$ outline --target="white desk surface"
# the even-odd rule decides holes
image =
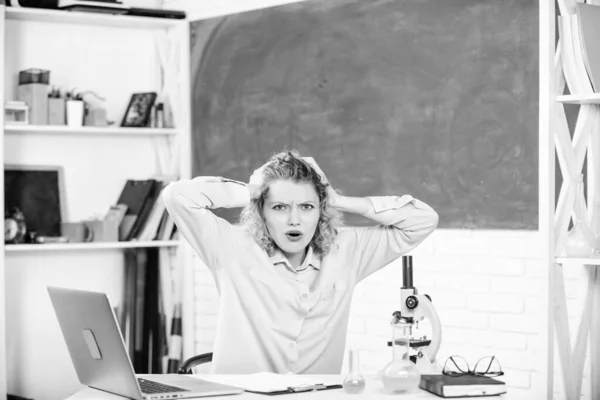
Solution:
[[[225,399],[237,400],[248,399],[261,399],[265,400],[270,399],[282,400],[295,399],[326,399],[330,400],[345,399],[390,399],[399,395],[384,393],[382,383],[373,376],[365,376],[366,380],[366,386],[363,394],[348,394],[342,389],[337,389],[271,396],[245,392],[241,394],[228,396],[220,396],[215,398],[226,400]],[[65,400],[122,400],[125,398],[90,388],[83,388]],[[414,393],[402,395],[401,400],[433,399],[440,399],[440,397],[418,389]],[[493,397],[489,399],[507,400],[510,398],[506,395]],[[331,378],[331,375],[314,375],[315,378]],[[194,375],[195,377],[202,378],[209,377],[206,375]],[[344,376],[339,379],[343,380]]]

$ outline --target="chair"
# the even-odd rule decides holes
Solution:
[[[212,351],[211,353],[206,353],[191,357],[183,362],[179,369],[177,371],[178,374],[193,374],[192,370],[195,366],[207,363],[212,361],[213,355]]]

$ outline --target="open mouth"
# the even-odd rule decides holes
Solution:
[[[290,231],[285,234],[289,241],[297,241],[301,239],[303,235],[300,231]]]

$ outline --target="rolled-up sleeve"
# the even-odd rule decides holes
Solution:
[[[249,191],[244,183],[217,177],[198,177],[193,179],[184,179],[169,184],[163,191],[162,195],[166,208],[182,235],[194,249],[206,265],[214,272],[221,266],[222,255],[234,234],[234,230],[230,223],[214,214],[208,209],[242,207],[247,205],[250,199]]]
[[[408,252],[424,240],[428,235],[434,231],[438,223],[438,214],[427,204],[409,195],[396,196],[368,197],[373,207],[364,216],[378,223],[378,226],[354,229],[354,259],[358,261],[357,280],[359,281],[382,268],[402,255]]]

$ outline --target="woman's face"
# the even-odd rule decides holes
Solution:
[[[308,182],[294,182],[290,180],[276,180],[269,184],[269,191],[263,206],[263,214],[268,231],[271,237],[277,245],[287,256],[303,252],[312,240],[320,219],[319,197],[313,184]]]

